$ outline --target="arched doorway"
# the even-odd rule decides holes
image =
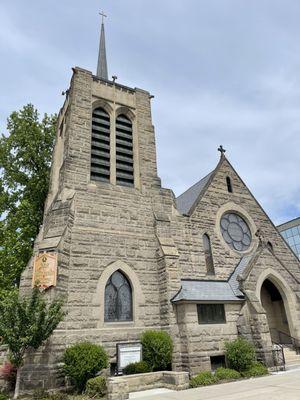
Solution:
[[[261,290],[260,296],[262,305],[266,312],[267,319],[270,331],[272,342],[276,343],[287,344],[291,343],[291,334],[286,311],[284,301],[280,292],[276,285],[269,279],[265,279],[262,285]]]

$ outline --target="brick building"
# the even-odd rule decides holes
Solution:
[[[224,341],[243,335],[255,344],[259,358],[272,366],[272,342],[278,342],[278,331],[286,335],[285,341],[291,337],[300,338],[299,316],[300,272],[298,259],[287,245],[271,221],[225,156],[224,149],[220,148],[220,160],[211,173],[176,198],[171,190],[162,187],[157,172],[155,137],[151,116],[150,92],[136,88],[130,88],[108,79],[103,24],[97,74],[75,67],[64,106],[60,110],[49,192],[46,204],[43,224],[35,243],[34,252],[53,251],[58,257],[57,286],[48,289],[48,296],[65,295],[68,314],[42,350],[28,355],[21,377],[21,388],[56,387],[62,383],[57,367],[63,351],[68,345],[81,341],[89,341],[103,345],[109,354],[112,368],[116,362],[116,344],[122,342],[137,342],[143,330],[162,329],[170,333],[174,341],[173,370],[187,370],[193,374],[221,363],[224,355]],[[26,291],[31,287],[33,263],[32,259],[22,275],[21,290]]]

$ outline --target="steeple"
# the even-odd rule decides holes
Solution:
[[[99,14],[102,16],[101,30],[100,37],[99,53],[98,58],[97,73],[97,77],[102,78],[108,80],[107,61],[106,56],[105,37],[104,22],[103,20],[106,16],[103,12]]]

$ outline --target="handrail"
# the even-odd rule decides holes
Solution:
[[[291,343],[283,343],[287,346],[291,345],[294,350],[295,350],[297,354],[300,354],[300,340],[290,335],[285,332],[279,330],[275,328],[270,328],[270,331],[275,331],[277,334],[279,341],[280,342],[282,343],[282,335],[290,339],[291,339]]]

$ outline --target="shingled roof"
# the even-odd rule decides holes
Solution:
[[[215,170],[214,170],[188,189],[186,191],[176,198],[176,203],[178,211],[182,214],[188,214],[190,211],[193,205],[199,197],[204,190],[206,186],[213,174]]]
[[[239,288],[239,283],[237,279],[238,275],[242,274],[242,273],[252,259],[254,255],[245,256],[240,259],[234,271],[227,281],[215,280],[181,280],[181,288],[172,300],[175,303],[181,301],[193,301],[216,302],[220,301],[225,302],[234,302],[244,300],[244,295]]]

